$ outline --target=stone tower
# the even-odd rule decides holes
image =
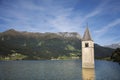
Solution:
[[[87,27],[82,40],[82,68],[94,68],[94,43],[90,35],[90,33],[88,27]]]

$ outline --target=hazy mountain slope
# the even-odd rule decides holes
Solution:
[[[114,43],[116,44],[106,45],[105,46],[105,47],[114,48],[112,49],[120,48],[120,43]]]

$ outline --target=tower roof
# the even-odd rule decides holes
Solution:
[[[88,27],[87,27],[84,34],[82,41],[83,39],[83,41],[92,40],[91,35],[90,37],[90,33]]]

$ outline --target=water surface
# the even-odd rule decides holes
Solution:
[[[81,60],[42,60],[38,61],[0,61],[0,80],[120,80],[120,65],[117,63],[106,61],[95,61],[95,69],[82,69],[81,66]]]

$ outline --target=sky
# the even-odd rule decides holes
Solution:
[[[107,45],[120,42],[120,0],[0,0],[0,32],[3,32],[9,29],[14,29],[19,31],[38,32],[78,32],[81,36],[82,37],[87,26],[87,23],[92,37],[95,43],[102,45]]]

